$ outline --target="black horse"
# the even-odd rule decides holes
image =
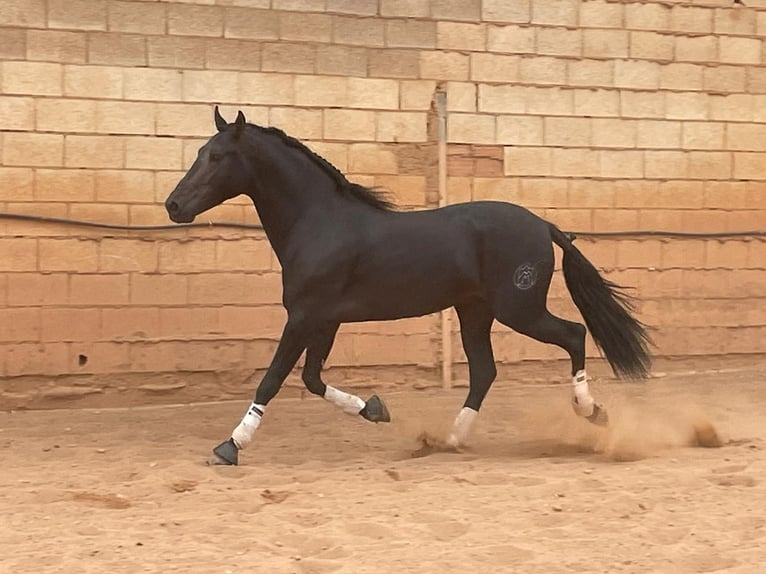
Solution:
[[[374,422],[389,422],[388,410],[376,395],[367,401],[324,384],[319,375],[341,323],[396,319],[424,315],[455,306],[469,366],[470,390],[447,441],[455,447],[462,443],[497,373],[489,334],[494,319],[522,334],[563,348],[571,356],[574,409],[595,423],[606,424],[606,413],[590,396],[585,371],[585,326],[551,315],[545,304],[554,268],[553,242],[563,250],[563,271],[568,289],[592,336],[618,377],[646,378],[650,365],[646,328],[632,316],[631,301],[619,287],[606,280],[558,228],[519,206],[503,202],[479,201],[430,210],[399,212],[379,192],[348,181],[333,165],[279,129],[248,124],[241,110],[231,125],[214,108],[217,132],[199,151],[197,159],[166,200],[166,210],[174,223],[192,222],[197,215],[242,193],[251,198],[283,271],[283,303],[289,315],[276,353],[256,392],[255,399],[231,437],[214,449],[216,463],[238,464],[238,452],[251,441],[266,407],[303,352],[307,352],[302,377],[307,389],[349,412]]]

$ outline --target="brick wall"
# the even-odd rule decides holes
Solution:
[[[168,223],[162,203],[213,129],[210,104],[219,102],[227,118],[241,108],[256,123],[276,125],[304,141],[356,181],[388,188],[406,209],[435,205],[438,181],[431,104],[437,86],[447,91],[450,202],[492,198],[518,202],[571,231],[655,230],[717,232],[763,229],[766,211],[766,1],[748,0],[746,9],[718,1],[642,2],[591,0],[203,0],[197,2],[100,0],[1,0],[0,8],[0,210],[131,225]],[[233,230],[105,231],[0,219],[0,372],[1,376],[245,369],[266,367],[283,323],[278,266],[262,233]],[[580,239],[580,247],[612,278],[639,288],[642,318],[655,327],[659,354],[675,356],[766,352],[766,247],[762,239],[634,239]],[[330,362],[339,365],[438,365],[438,324],[433,316],[398,322],[344,326]],[[497,330],[497,357],[502,362],[562,357],[561,351]],[[256,222],[255,212],[241,199],[212,210],[201,220]],[[558,276],[551,295],[553,309],[576,317]]]

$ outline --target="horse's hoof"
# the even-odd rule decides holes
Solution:
[[[593,413],[585,418],[592,423],[599,426],[608,426],[609,420],[608,414],[605,408],[597,404],[593,404]]]
[[[230,438],[213,449],[213,454],[208,461],[209,465],[238,465],[238,449],[232,438]]]
[[[377,423],[382,422],[390,422],[391,418],[388,410],[382,400],[376,395],[374,395],[366,401],[365,406],[360,413],[361,416],[367,420]]]

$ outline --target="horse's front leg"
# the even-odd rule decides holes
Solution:
[[[244,448],[251,442],[260,423],[267,404],[276,395],[287,376],[293,368],[304,349],[309,338],[310,332],[305,322],[288,319],[277,349],[268,369],[257,389],[255,398],[241,421],[232,433],[230,438],[213,449],[214,456],[209,460],[210,464],[234,465],[238,464],[238,451]]]
[[[310,392],[323,398],[338,407],[346,413],[352,415],[359,415],[372,422],[390,422],[390,415],[385,405],[377,395],[373,395],[366,401],[355,395],[342,391],[324,383],[321,379],[321,369],[331,350],[339,325],[335,323],[317,331],[307,349],[306,360],[302,375],[305,386]]]

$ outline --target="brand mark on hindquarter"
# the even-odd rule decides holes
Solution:
[[[515,287],[521,290],[528,290],[536,284],[538,277],[538,272],[534,265],[530,263],[524,263],[517,267],[514,273],[513,280]]]

